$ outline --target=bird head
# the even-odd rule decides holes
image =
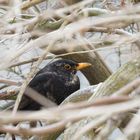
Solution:
[[[60,59],[62,60],[58,60],[50,64],[53,66],[53,70],[55,71],[59,71],[70,74],[76,74],[77,71],[85,68],[91,66],[91,64],[89,63],[78,63],[74,61],[65,59]]]

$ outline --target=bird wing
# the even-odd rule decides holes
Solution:
[[[36,91],[40,94],[44,96],[48,96],[49,93],[52,93],[54,88],[52,87],[53,85],[54,78],[56,75],[55,73],[51,73],[47,72],[45,73],[39,74],[34,77],[31,81],[28,86],[29,87]],[[29,97],[25,95],[23,95],[22,99],[19,105],[19,110],[36,110],[40,108],[42,106]],[[52,101],[53,99],[53,97],[47,97],[50,98]],[[26,89],[25,92],[27,91]]]

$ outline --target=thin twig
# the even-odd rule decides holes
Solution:
[[[27,1],[23,2],[22,6],[21,4],[21,9],[24,10],[25,10],[31,7],[32,6],[33,6],[42,2],[46,0],[33,0],[31,1]]]
[[[0,83],[4,83],[9,85],[13,85],[20,86],[21,84],[20,80],[19,82],[13,80],[1,78],[0,81]]]

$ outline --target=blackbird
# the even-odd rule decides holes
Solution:
[[[64,99],[74,92],[80,88],[80,82],[78,77],[76,74],[77,71],[87,67],[91,65],[90,63],[77,63],[71,60],[63,59],[52,62],[39,71],[31,81],[27,87],[31,88],[36,91],[40,94],[53,101],[57,104],[59,105]],[[38,110],[41,108],[41,104],[38,103],[26,95],[24,94],[18,108],[20,110]]]

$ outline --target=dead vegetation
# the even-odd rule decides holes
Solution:
[[[0,101],[0,127],[1,137],[6,140],[14,135],[18,135],[22,139],[38,140],[36,139],[51,140],[55,139],[62,140],[107,140],[117,127],[121,131],[121,135],[112,139],[135,140],[140,139],[140,131],[139,127],[140,123],[140,113],[139,109],[140,105],[140,42],[140,35],[139,30],[140,24],[140,6],[138,1],[121,0],[115,1],[103,0],[105,1],[87,0],[47,0],[30,0],[26,1],[14,0],[0,0],[0,76]],[[36,100],[44,105],[45,109],[35,112],[21,112],[17,111],[18,106],[27,85],[40,68],[54,59],[67,58],[80,62],[83,61],[89,62],[93,65],[90,69],[82,71],[92,86],[86,87],[72,94],[59,106],[55,106],[52,102],[47,99],[43,99],[37,94],[30,92],[31,96],[36,98]],[[42,122],[36,127],[25,127],[22,123],[34,122],[32,121]],[[14,108],[10,112],[8,108]],[[11,125],[18,123],[18,126]]]

